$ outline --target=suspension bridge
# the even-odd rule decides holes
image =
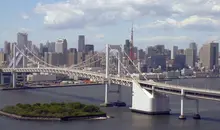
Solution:
[[[142,74],[139,67],[140,63],[138,63],[138,66],[131,60],[127,54],[122,51],[122,47],[119,45],[106,45],[105,50],[105,56],[98,56],[101,57],[93,62],[105,59],[105,73],[89,71],[82,69],[88,66],[91,62],[85,64],[87,60],[93,59],[95,55],[96,57],[99,53],[95,54],[85,61],[79,64],[68,67],[60,67],[52,65],[47,63],[41,59],[28,48],[25,46],[23,50],[14,44],[13,53],[14,55],[9,66],[1,69],[1,73],[9,72],[13,74],[13,88],[17,87],[16,86],[16,73],[48,73],[57,74],[72,75],[78,77],[87,78],[91,79],[95,81],[103,82],[105,85],[105,103],[107,107],[109,103],[108,99],[109,91],[109,87],[113,84],[118,85],[118,92],[119,96],[118,98],[118,102],[122,102],[121,99],[121,87],[123,86],[132,87],[132,105],[131,110],[137,112],[145,113],[150,114],[170,114],[169,98],[169,94],[175,95],[179,95],[181,98],[181,109],[179,119],[185,119],[184,112],[184,100],[186,99],[195,100],[196,108],[195,112],[194,119],[200,119],[199,110],[199,99],[212,100],[216,101],[220,101],[220,91],[214,90],[195,88],[188,87],[186,86],[174,85],[163,83],[155,82],[144,77],[144,80],[137,79],[131,76],[131,74],[129,71],[129,67],[124,64],[122,58],[124,54],[131,64],[133,70],[134,68],[142,77]],[[117,65],[112,65],[110,62],[110,56],[113,55],[117,58]],[[27,67],[27,61],[34,63],[38,67]],[[18,63],[22,61],[23,58],[23,67],[18,67]],[[111,53],[112,50],[116,50],[117,53]],[[112,74],[113,71],[117,71],[117,74]],[[27,55],[30,54],[31,56]]]

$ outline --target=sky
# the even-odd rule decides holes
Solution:
[[[126,39],[130,39],[132,22],[134,25],[134,45],[140,48],[145,48],[148,46],[159,44],[163,44],[170,49],[173,45],[177,45],[181,48],[187,48],[190,42],[196,42],[200,48],[202,44],[215,40],[218,41],[220,34],[220,0],[1,0],[0,9],[0,46],[3,47],[4,41],[8,41],[12,42],[16,41],[16,36],[17,32],[27,32],[29,36],[28,38],[35,44],[44,43],[47,41],[55,41],[60,38],[66,38],[68,42],[68,47],[77,47],[78,35],[86,35],[86,44],[94,44],[97,50],[104,48],[105,44],[124,44]]]

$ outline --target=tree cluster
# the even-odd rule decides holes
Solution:
[[[84,116],[91,116],[96,115],[105,114],[105,113],[101,111],[99,107],[92,105],[88,105],[82,104],[78,102],[74,102],[76,103],[56,103],[44,104],[36,103],[32,105],[30,104],[20,104],[20,103],[15,106],[8,106],[2,109],[3,112],[6,112],[11,114],[15,114],[20,116],[33,117],[48,117],[52,118],[54,117],[59,118],[73,116],[71,117]]]

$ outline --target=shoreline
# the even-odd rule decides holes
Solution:
[[[37,121],[65,121],[80,120],[105,120],[111,118],[105,114],[95,115],[81,116],[75,117],[77,116],[73,117],[67,117],[69,116],[65,117],[58,118],[54,117],[30,117],[22,116],[14,114],[12,114],[5,112],[1,110],[0,111],[0,115],[3,116],[19,120]]]
[[[54,85],[46,86],[32,87],[27,87],[29,86],[25,87],[12,88],[10,87],[0,88],[0,90],[5,91],[14,90],[18,90],[33,89],[37,89],[52,88],[63,88],[61,87],[65,88],[70,87],[85,86],[90,86],[99,85],[103,85],[100,83],[94,83],[90,84],[72,84],[64,85],[60,85],[52,86]]]

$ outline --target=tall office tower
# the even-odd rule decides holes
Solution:
[[[200,49],[199,53],[200,61],[202,62],[202,66],[203,66],[207,69],[212,69],[216,66],[218,66],[218,62],[219,50],[219,43],[217,43],[211,42],[213,43],[204,44]]]
[[[44,55],[43,51],[43,47],[44,47],[43,43],[40,43],[40,45],[39,50],[41,55],[43,56]]]
[[[127,38],[127,40],[125,40],[124,51],[129,57],[130,49],[130,42]]]
[[[189,67],[194,67],[194,56],[193,51],[194,53],[193,49],[189,48],[185,50],[186,61],[186,65],[191,66]]]
[[[28,46],[28,49],[32,51],[32,41],[28,41],[27,48]]]
[[[70,48],[68,52],[68,55],[67,66],[72,66],[73,64],[77,64],[77,49],[75,48]]]
[[[77,53],[77,49],[75,48],[69,48],[69,52],[73,53]]]
[[[55,42],[51,42],[50,45],[50,49],[49,47],[50,52],[55,52]]]
[[[197,61],[197,44],[194,42],[193,42],[189,44],[189,48],[193,50],[193,66],[195,66],[195,64]]]
[[[27,55],[27,50],[23,48],[25,48],[27,46],[28,42],[28,34],[26,33],[18,33],[17,36],[17,45],[20,50],[23,51],[24,55]],[[23,56],[23,67],[26,67],[27,65],[27,58]]]
[[[59,39],[56,43],[55,48],[55,52],[60,53],[66,53],[67,51],[67,40],[65,39]]]
[[[178,46],[173,46],[171,53],[171,59],[175,59],[176,54],[177,56],[178,50]]]
[[[140,49],[138,52],[138,59],[143,60],[145,59],[145,53],[143,49]]]
[[[155,47],[157,51],[158,54],[163,55],[165,51],[165,46],[163,45],[156,45]]]
[[[22,49],[25,47],[23,46],[27,46],[28,42],[28,34],[26,33],[20,33],[20,31],[17,35],[17,43],[19,48]]]
[[[84,60],[85,62],[85,53],[81,52],[78,52],[77,55],[77,64],[81,64]]]
[[[48,60],[49,54],[48,52],[45,52],[43,58],[44,56],[44,61],[45,63],[46,61],[45,66],[47,66],[46,62],[47,63],[49,63],[49,58]]]
[[[11,54],[10,53],[10,42],[5,41],[4,44],[4,53],[7,55]]]
[[[45,52],[49,52],[48,49],[48,47],[44,46],[42,50],[43,55]]]
[[[60,55],[58,56],[62,58],[62,60],[60,59],[59,61],[63,61],[59,63],[61,64],[59,65],[63,65],[67,63],[67,52],[68,54],[67,47],[67,40],[65,39],[59,39],[56,44],[55,47],[55,52],[58,53],[62,54],[62,56]]]
[[[169,60],[171,59],[171,50],[167,49],[165,49],[164,54],[165,56],[166,54],[166,59]]]
[[[147,55],[148,57],[157,55],[157,51],[156,51],[155,47],[149,46],[147,49]]]
[[[10,53],[12,57],[14,55],[13,52],[14,45],[18,43],[14,42],[10,44]]]
[[[94,45],[88,44],[86,44],[85,47],[85,53],[88,54],[90,52],[94,53]]]
[[[48,48],[48,52],[55,52],[55,42],[51,42],[47,41],[46,45]]]
[[[177,54],[180,55],[184,55],[185,50],[183,49],[178,49]]]
[[[173,66],[175,69],[179,69],[179,70],[184,68],[186,64],[186,56],[183,54],[179,54],[177,55],[176,55],[173,62]]]
[[[85,36],[83,35],[79,35],[78,42],[78,52],[85,52]]]

